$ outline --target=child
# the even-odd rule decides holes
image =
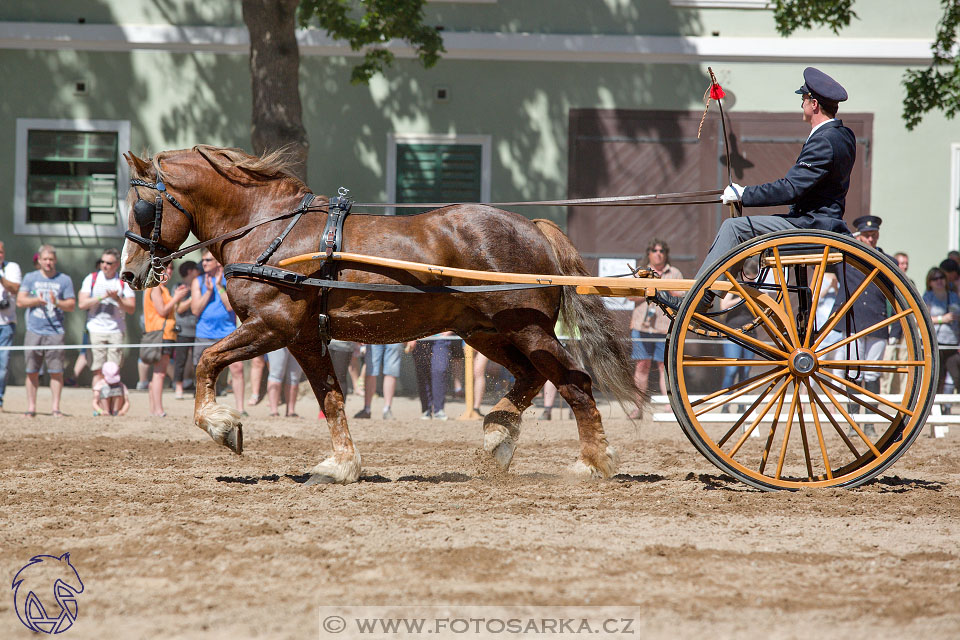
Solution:
[[[119,366],[115,363],[109,361],[103,364],[101,372],[103,377],[93,389],[93,414],[96,416],[106,413],[112,416],[125,415],[129,408],[128,388],[120,380]]]

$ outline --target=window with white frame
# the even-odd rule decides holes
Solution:
[[[426,202],[430,203],[481,202],[490,200],[490,136],[402,134],[389,134],[388,139],[387,170],[387,193],[389,201],[404,203]],[[408,214],[422,211],[418,209],[403,209],[398,212]]]
[[[128,187],[128,168],[121,156],[121,150],[129,149],[130,121],[84,120],[17,119],[15,206],[15,233],[72,236],[121,236],[126,226],[120,215],[120,207]]]

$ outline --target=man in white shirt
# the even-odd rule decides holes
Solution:
[[[22,278],[21,270],[17,263],[5,261],[5,244],[0,240],[0,347],[7,347],[12,345],[16,327],[16,299]],[[7,370],[10,352],[6,350],[0,350],[0,409],[2,409],[6,384]]]
[[[101,369],[104,363],[110,361],[122,365],[122,350],[118,347],[108,347],[104,345],[118,345],[123,343],[125,331],[125,315],[134,313],[136,308],[136,299],[133,290],[118,277],[120,258],[120,252],[112,248],[104,251],[101,257],[99,271],[87,275],[82,283],[77,305],[79,309],[87,311],[88,318],[86,327],[90,337],[92,356],[91,370],[93,374],[93,387],[101,380]]]

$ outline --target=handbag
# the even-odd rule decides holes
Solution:
[[[158,346],[141,347],[140,354],[140,360],[148,364],[154,364],[160,361],[163,354],[163,337],[169,317],[165,318],[161,329],[147,332],[144,333],[141,339],[141,343],[146,343]]]
[[[144,333],[141,339],[141,343],[146,343],[157,346],[141,347],[140,352],[140,358],[144,363],[153,364],[159,362],[162,356],[162,346],[164,329]]]

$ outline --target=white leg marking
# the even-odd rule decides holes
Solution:
[[[619,457],[614,448],[608,444],[602,457],[596,466],[586,463],[582,458],[578,458],[576,462],[570,467],[569,472],[576,477],[585,479],[592,478],[602,479],[611,477],[615,475],[619,466]]]
[[[507,470],[511,464],[513,456],[517,447],[517,443],[510,437],[505,428],[499,425],[493,425],[493,429],[484,433],[484,450],[491,454],[491,455],[500,468]]]
[[[333,483],[334,484],[347,484],[355,482],[359,479],[361,468],[361,455],[355,451],[353,456],[339,461],[336,456],[329,457],[310,470],[310,477],[306,485]]]
[[[238,453],[242,451],[242,425],[239,413],[235,410],[215,402],[211,402],[200,409],[196,422],[199,427],[207,432],[214,441],[231,449]]]

